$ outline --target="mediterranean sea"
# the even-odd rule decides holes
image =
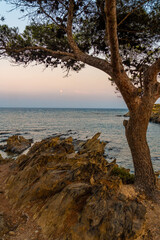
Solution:
[[[64,137],[72,136],[75,140],[85,140],[91,137],[97,132],[101,132],[101,136],[100,139],[107,142],[105,154],[108,161],[112,161],[115,157],[118,164],[132,170],[133,172],[133,164],[129,148],[125,136],[125,130],[123,126],[124,115],[127,111],[127,109],[63,109],[41,108],[0,108],[0,144],[3,145],[9,136],[15,135],[15,134],[24,136],[26,138],[33,138],[33,141],[36,142],[53,135],[63,134]],[[153,123],[149,123],[147,137],[152,159],[154,170],[160,170],[160,125]],[[6,153],[0,151],[3,157],[6,157]]]

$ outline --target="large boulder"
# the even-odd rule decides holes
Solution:
[[[7,140],[7,144],[3,146],[1,146],[1,149],[5,150],[6,152],[20,154],[25,150],[29,148],[32,145],[30,144],[34,141],[31,139],[26,139],[22,136],[14,135],[10,137]]]
[[[111,176],[111,170],[115,163],[109,164],[103,155],[106,143],[102,142],[98,139],[100,134],[98,133],[93,138],[78,146],[77,151],[74,150],[73,139],[71,138],[61,140],[59,137],[49,138],[34,144],[26,155],[21,155],[14,164],[13,172],[9,178],[6,185],[7,189],[7,195],[13,205],[23,208],[29,207],[41,227],[47,239],[51,240],[55,239],[60,240],[100,240],[116,240],[133,239],[142,231],[146,212],[145,208],[136,197],[129,198],[125,195],[121,193],[122,183],[121,179],[117,176]]]

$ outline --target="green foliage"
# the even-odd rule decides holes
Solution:
[[[147,66],[151,65],[159,56],[160,52],[159,42],[160,36],[160,1],[156,0],[146,1],[146,3],[142,0],[117,0],[117,11],[118,33],[120,52],[125,69],[126,69],[135,85],[142,87],[142,82],[143,73]],[[11,49],[29,46],[41,46],[55,51],[59,50],[72,53],[73,51],[68,44],[66,32],[69,1],[47,0],[24,0],[7,0],[8,3],[11,3],[18,8],[25,14],[26,12],[31,21],[31,25],[27,26],[23,34],[16,35],[12,28],[10,38],[5,38],[5,34],[1,34],[0,45],[3,45],[4,41]],[[101,55],[109,61],[110,61],[110,51],[107,40],[105,25],[105,8],[104,10],[105,0],[96,0],[92,1],[88,0],[75,0],[74,7],[73,34],[75,40],[78,46],[83,52],[91,54],[94,56]],[[51,66],[55,67],[60,64],[63,67],[69,69],[80,70],[83,65],[72,60],[61,61],[60,57],[54,58],[49,54],[41,50],[37,51],[30,51],[17,54],[9,53],[10,56],[18,63],[24,63],[26,64],[35,61],[38,63],[44,63],[47,67]],[[0,28],[0,32],[4,32]]]
[[[153,110],[151,111],[155,114],[158,114],[159,116],[160,112],[160,104],[154,104]]]
[[[30,43],[30,45],[36,45],[37,43],[41,46],[46,46],[46,48],[55,50],[62,50],[62,45],[64,51],[68,51],[69,49],[69,47],[65,33],[62,29],[58,27],[53,24],[32,24],[29,26],[27,26],[22,36],[23,37],[25,41],[29,41]]]
[[[135,179],[135,176],[132,174],[126,169],[121,167],[116,166],[112,169],[111,174],[112,176],[116,176],[120,177],[120,178],[124,184],[133,184]]]
[[[22,34],[18,33],[18,28],[10,28],[6,25],[0,25],[0,45],[5,45],[7,55],[13,58],[16,63],[28,64],[31,62],[35,62],[38,64],[43,64],[47,67],[49,66],[56,67],[60,64],[62,68],[66,68],[69,71],[71,68],[75,71],[79,71],[85,65],[74,60],[68,58],[66,62],[65,60],[58,58],[53,57],[52,54],[47,52],[43,50],[33,50],[31,49],[24,52],[23,50],[19,52],[11,51],[9,49],[22,49],[28,47],[34,47],[38,46],[46,48],[55,51],[59,51],[63,50],[64,51],[69,52],[69,46],[67,40],[66,35],[62,29],[58,27],[54,24],[31,24],[29,27],[28,25]]]

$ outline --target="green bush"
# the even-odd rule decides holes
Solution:
[[[133,184],[135,179],[135,178],[134,174],[131,174],[127,169],[120,167],[116,166],[112,169],[111,174],[112,176],[116,176],[120,177],[120,178],[124,184]]]

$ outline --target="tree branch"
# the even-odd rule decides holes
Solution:
[[[120,70],[121,62],[119,52],[119,46],[117,32],[117,27],[116,10],[116,0],[105,0],[105,4],[106,18],[106,30],[109,42],[111,54],[111,61],[113,69],[118,73],[120,73],[121,68]]]
[[[67,59],[72,59],[76,61],[80,61],[103,71],[104,72],[105,72],[111,76],[112,76],[112,70],[111,65],[104,60],[99,58],[94,57],[87,55],[85,57],[85,53],[82,57],[81,55],[77,57],[74,53],[65,52],[59,51],[54,51],[50,49],[45,48],[45,47],[38,46],[34,46],[32,47],[26,47],[18,49],[16,49],[6,48],[6,53],[9,52],[13,52],[17,53],[24,52],[28,50],[34,51],[35,50],[41,50],[51,54],[54,57],[56,57],[65,61],[66,59],[65,57],[69,57]],[[0,48],[0,50],[3,49],[5,48]]]
[[[157,75],[160,71],[160,58],[158,58],[155,63],[152,64],[148,69],[146,73],[152,75],[154,80],[155,76],[157,79]]]
[[[74,11],[74,0],[70,0],[69,2],[68,13],[67,29],[67,36],[70,47],[73,49],[74,53],[78,56],[79,54],[83,54],[83,53],[79,48],[74,40],[72,32],[73,17]]]
[[[89,56],[91,55],[83,54],[81,56],[80,54],[77,58],[77,60],[81,61],[89,65],[101,70],[106,73],[110,76],[113,77],[113,70],[111,64],[106,61],[106,60],[95,57]]]
[[[68,13],[67,30],[67,36],[70,47],[72,48],[77,58],[77,60],[81,61],[89,65],[97,68],[105,72],[111,76],[113,75],[113,73],[112,69],[111,64],[106,61],[107,60],[99,59],[101,58],[91,56],[81,51],[77,45],[73,37],[72,30],[73,19],[74,9],[74,0],[70,0],[69,3]]]
[[[160,99],[160,83],[158,83],[158,89],[157,94],[157,98],[156,101],[159,97]]]
[[[144,94],[145,96],[149,96],[153,98],[157,96],[157,94],[159,95],[160,90],[158,89],[160,89],[159,85],[160,85],[157,80],[157,76],[160,71],[160,59],[159,57],[155,63],[154,63],[149,67],[147,69],[144,73]]]
[[[156,102],[160,97],[160,84],[158,81],[155,85],[155,89],[154,98],[154,102]]]
[[[146,3],[150,1],[151,0],[146,0],[144,1],[136,7],[123,18],[120,22],[119,24],[118,22],[118,28],[129,16],[141,6]]]
[[[66,29],[61,25],[57,23],[55,19],[46,12],[42,6],[42,5],[43,4],[39,3],[41,11],[49,18],[58,26],[66,31]]]
[[[124,99],[129,109],[135,107],[135,101],[137,104],[140,100],[137,94],[137,89],[132,83],[126,73],[122,64],[121,58],[119,52],[119,46],[117,33],[117,29],[116,0],[105,0],[105,4],[106,22],[106,28],[111,54],[111,62],[113,70],[113,80],[114,80]]]
[[[6,52],[13,52],[18,53],[23,52],[27,50],[41,50],[49,53],[54,57],[60,57],[58,58],[66,56],[70,57],[70,59],[72,59],[76,60],[76,58],[74,54],[73,53],[58,51],[54,51],[50,49],[45,48],[40,46],[33,46],[31,47],[26,47],[18,49],[14,49],[6,48]]]

